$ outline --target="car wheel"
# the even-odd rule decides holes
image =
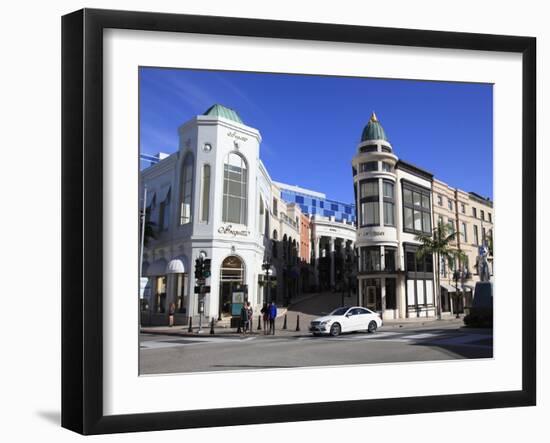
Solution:
[[[336,323],[332,325],[330,329],[330,335],[334,337],[334,336],[338,336],[341,332],[341,326],[337,323]]]
[[[368,332],[370,333],[374,333],[377,329],[377,323],[375,321],[371,321],[368,325]]]

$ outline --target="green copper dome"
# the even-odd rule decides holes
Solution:
[[[234,121],[238,123],[243,124],[242,120],[236,111],[219,104],[215,104],[209,108],[205,111],[203,115],[208,116],[220,117],[223,118]]]
[[[388,141],[387,137],[383,128],[377,118],[374,112],[373,112],[368,123],[363,130],[361,138],[361,142],[373,140],[383,140]]]

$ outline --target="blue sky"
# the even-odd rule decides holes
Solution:
[[[246,124],[259,129],[263,139],[260,149],[260,156],[273,179],[326,193],[328,198],[348,202],[353,201],[351,162],[364,127],[374,111],[383,126],[397,156],[430,172],[450,185],[493,198],[493,142],[492,85],[480,84],[297,75],[148,68],[140,68],[140,148],[143,153],[174,152],[178,147],[177,127],[216,103],[235,109]]]

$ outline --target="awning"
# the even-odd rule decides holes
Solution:
[[[182,256],[180,256],[171,260],[168,264],[166,268],[166,274],[174,274],[183,273],[187,272],[187,267],[186,265],[187,261],[186,257]]]
[[[456,292],[456,288],[454,286],[444,283],[440,283],[441,287],[449,292]]]
[[[147,267],[147,271],[142,273],[144,274],[142,275],[149,276],[154,276],[165,275],[166,271],[166,260],[162,259],[159,259],[152,263],[151,265]]]
[[[159,191],[158,196],[158,201],[159,205],[160,203],[165,201],[170,191],[171,187],[172,186],[167,186]]]

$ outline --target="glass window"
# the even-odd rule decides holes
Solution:
[[[376,152],[377,150],[377,145],[368,145],[360,148],[360,152]]]
[[[412,195],[412,191],[409,189],[404,188],[403,191],[403,195],[404,203],[412,205],[413,199]]]
[[[338,211],[338,205],[336,204],[331,204],[331,210],[334,211]]]
[[[374,197],[378,198],[379,192],[378,184],[378,180],[370,180],[368,181],[362,181],[360,187],[361,192],[360,193],[360,198],[363,199],[369,197]]]
[[[364,272],[381,271],[381,256],[379,247],[361,247],[361,259],[362,269]]]
[[[427,233],[431,233],[432,230],[431,225],[431,214],[428,212],[422,212],[422,213],[423,220],[422,231]]]
[[[463,203],[461,203],[461,212],[463,213],[467,212],[465,210],[465,204]]]
[[[455,231],[455,224],[454,220],[449,218],[448,221],[448,225],[450,233],[454,233]]]
[[[390,202],[384,202],[384,225],[391,226],[395,226],[394,213],[394,203]]]
[[[472,207],[472,214],[474,218],[477,218],[477,209],[474,207]]]
[[[386,290],[386,309],[395,309],[397,308],[396,301],[396,279],[394,278],[386,278],[385,282]]]
[[[466,224],[467,223],[463,222],[461,224],[461,232],[462,238],[464,242],[467,242],[467,229]]]
[[[487,214],[488,216],[488,220],[491,224],[492,222],[492,214],[488,212]]]
[[[379,225],[379,202],[365,202],[361,204],[362,225]]]
[[[273,196],[272,208],[274,216],[277,216],[278,214],[278,208],[277,203],[278,203],[276,198],[274,197]]]
[[[448,199],[448,206],[449,210],[453,211],[451,210],[453,210],[453,204],[452,200]]]
[[[224,168],[223,212],[223,222],[242,224],[247,224],[247,166],[243,158],[238,154],[232,152],[228,154]]]
[[[422,231],[422,212],[418,211],[414,211],[414,229],[417,231]]]
[[[414,206],[420,206],[421,204],[421,194],[416,192],[413,192],[413,202]]]
[[[479,237],[478,226],[476,225],[473,226],[474,230],[474,241],[476,245],[479,245]]]
[[[203,166],[202,183],[201,216],[201,221],[208,222],[209,218],[209,207],[210,185],[210,165],[206,164]]]
[[[192,201],[193,167],[193,157],[191,153],[188,153],[185,157],[183,162],[181,175],[180,188],[180,226],[191,222],[191,216],[192,212],[191,207]]]
[[[395,248],[385,247],[384,258],[385,270],[389,272],[395,271],[396,269],[396,250]]]
[[[382,162],[382,170],[385,172],[392,172],[393,169],[391,164],[387,162]]]
[[[405,207],[404,210],[404,225],[406,229],[412,230],[414,229],[413,222],[413,210],[410,208]]]
[[[360,167],[360,172],[368,172],[377,171],[378,169],[378,162],[376,161],[373,161],[369,162],[362,163],[358,166]]]
[[[384,152],[391,152],[391,148],[382,145],[381,147],[381,151]]]
[[[443,223],[443,218],[440,214],[438,217],[438,225],[442,225]]]
[[[393,199],[394,197],[394,185],[391,181],[384,180],[383,185],[383,194],[384,198],[388,198]]]
[[[438,204],[439,206],[443,206],[443,197],[440,195],[437,196]]]
[[[484,214],[484,210],[480,210],[480,216],[481,220],[485,220]]]
[[[428,195],[423,194],[422,197],[422,207],[426,209],[430,209],[430,199]]]
[[[301,196],[296,195],[295,198],[295,202],[301,204],[305,203],[304,202],[304,198],[305,197]]]

